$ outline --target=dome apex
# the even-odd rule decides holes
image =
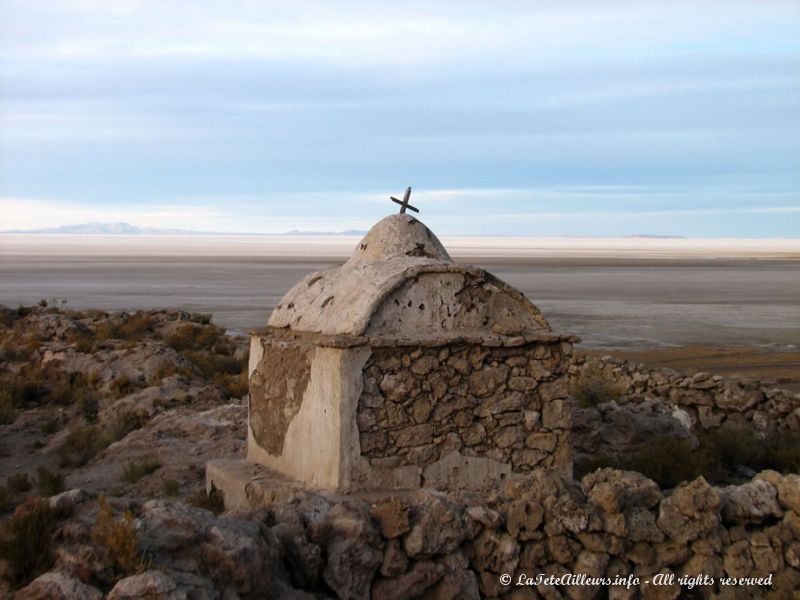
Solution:
[[[453,262],[451,258],[435,234],[420,221],[406,214],[396,214],[385,218],[375,224],[358,245],[347,263],[351,265],[377,262],[395,258],[427,258],[439,261]]]

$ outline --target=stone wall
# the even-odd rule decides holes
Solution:
[[[332,593],[339,598],[385,600],[415,598],[434,600],[476,600],[480,598],[548,599],[633,598],[670,599],[696,597],[735,598],[788,598],[800,585],[800,477],[767,471],[742,485],[715,489],[701,478],[665,493],[641,474],[607,469],[585,476],[580,484],[553,470],[538,469],[515,480],[488,496],[466,492],[439,493],[427,491],[383,494],[376,502],[362,499],[330,500],[318,495],[263,485],[269,492],[267,523],[279,541],[293,584],[312,592]],[[556,577],[569,574],[598,578],[639,578],[638,583],[627,586],[514,585],[522,575],[534,578],[540,575]],[[720,578],[770,577],[772,586],[723,586]],[[698,593],[678,584],[679,576],[714,578],[715,583]],[[673,584],[653,585],[654,574],[676,575]],[[504,585],[499,577],[509,574],[512,584]]]
[[[430,465],[455,449],[466,456],[483,456],[512,466],[515,472],[528,471],[535,467],[556,467],[564,471],[570,470],[568,384],[566,377],[572,348],[570,343],[535,342],[512,347],[488,347],[465,343],[432,347],[398,347],[376,348],[364,368],[364,388],[358,404],[357,419],[362,454],[376,468],[392,468],[402,465]]]
[[[574,381],[583,374],[591,372],[600,374],[603,378],[617,386],[622,397],[619,402],[641,402],[648,398],[657,398],[668,407],[677,407],[685,411],[694,425],[702,429],[713,429],[723,425],[744,426],[766,433],[778,430],[800,431],[800,394],[776,387],[775,383],[749,379],[730,379],[704,372],[689,375],[665,368],[649,369],[642,365],[608,357],[597,359],[575,354],[569,377]]]

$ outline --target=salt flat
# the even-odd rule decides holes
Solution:
[[[684,239],[442,238],[454,257],[483,266],[523,291],[544,313],[555,328],[582,336],[587,346],[635,348],[680,345],[763,345],[779,349],[800,346],[800,240],[692,240]],[[0,235],[0,304],[13,306],[55,297],[75,308],[129,309],[171,307],[214,313],[216,322],[239,332],[265,324],[268,313],[292,284],[306,273],[337,264],[348,255],[359,239],[352,237],[170,236]]]
[[[50,235],[0,234],[0,255],[141,256],[195,256],[312,257],[347,258],[361,238],[356,236],[297,236],[151,235]],[[500,257],[516,257],[667,258],[769,258],[800,259],[800,239],[695,239],[673,238],[551,238],[513,237],[445,237],[440,239],[453,256]]]

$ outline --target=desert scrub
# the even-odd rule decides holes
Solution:
[[[32,483],[26,473],[16,473],[9,476],[6,481],[6,488],[11,492],[15,494],[23,493],[32,490]]]
[[[124,468],[120,476],[121,480],[128,483],[134,482],[147,475],[151,474],[157,470],[161,465],[160,461],[155,457],[149,456],[139,460],[130,461]]]
[[[50,471],[47,467],[39,466],[37,469],[37,490],[40,496],[44,497],[48,497],[56,495],[64,491],[65,483],[65,477],[62,473]]]
[[[662,489],[672,488],[684,481],[691,481],[702,475],[714,479],[712,475],[715,461],[706,447],[697,444],[694,440],[664,435],[655,436],[644,443],[636,453],[622,460],[622,468],[638,472],[657,482]]]
[[[98,323],[95,327],[95,334],[97,341],[114,340],[119,340],[131,342],[137,342],[142,340],[146,335],[154,333],[155,325],[154,320],[152,315],[143,311],[138,311],[132,315],[123,312],[109,316],[105,321]]]
[[[123,414],[111,423],[80,426],[72,430],[56,452],[59,458],[60,467],[77,467],[86,464],[97,454],[114,442],[120,440],[132,431],[140,428],[147,422],[148,418],[129,412]]]
[[[711,478],[720,483],[735,482],[743,478],[737,471],[737,467],[743,467],[755,471],[771,469],[784,473],[797,473],[800,469],[800,434],[793,432],[776,432],[763,437],[749,429],[741,427],[724,426],[714,430],[707,432],[700,437],[701,446],[713,462],[714,471]]]
[[[108,562],[116,574],[122,576],[144,572],[148,566],[146,561],[139,549],[139,539],[131,511],[125,511],[120,518],[115,518],[112,508],[104,497],[100,497],[98,501],[98,510],[91,532],[92,541],[101,548]]]
[[[84,465],[103,449],[110,445],[114,440],[110,433],[95,425],[78,427],[70,431],[66,438],[58,448],[56,452],[59,458],[59,466],[64,467],[76,467]]]
[[[580,373],[572,382],[570,392],[582,408],[593,407],[614,400],[618,400],[622,394],[623,387],[608,376],[601,365],[597,363],[589,363],[581,369]]]
[[[761,467],[774,469],[783,473],[800,473],[800,433],[787,431],[767,436],[764,447],[764,454]]]
[[[19,501],[22,494],[29,492],[32,488],[32,484],[26,473],[20,473],[9,475],[6,481],[6,485],[0,486],[0,513],[3,513],[13,508]]]
[[[175,332],[169,335],[164,339],[164,343],[179,352],[190,350],[210,350],[219,344],[221,348],[226,345],[230,341],[225,339],[224,333],[221,329],[214,325],[185,324],[178,327]]]
[[[229,398],[240,398],[249,392],[249,384],[246,370],[243,369],[240,373],[236,374],[220,373],[215,374],[213,379],[215,384],[219,385],[224,391]]]
[[[63,406],[74,404],[80,405],[97,403],[98,397],[95,387],[97,379],[79,372],[74,372],[68,374],[62,371],[56,371],[51,378],[53,383],[48,383],[49,389],[47,396],[48,401]]]
[[[94,353],[98,348],[96,337],[94,333],[88,329],[81,329],[68,332],[65,340],[78,352],[89,354]]]
[[[52,538],[58,522],[69,514],[68,510],[51,508],[47,500],[31,499],[18,507],[10,518],[0,527],[0,555],[7,561],[6,578],[14,585],[22,585],[50,567],[53,561],[51,550]]]
[[[236,357],[236,345],[219,327],[212,325],[184,324],[164,339],[165,343],[180,353],[207,379],[212,379],[225,393],[229,397],[240,397],[247,393],[247,357]]]
[[[46,404],[70,405],[96,393],[90,383],[90,377],[78,372],[68,373],[60,369],[55,365],[51,363],[46,365],[30,364],[26,365],[16,374],[6,376],[4,383],[4,393],[8,395],[13,406],[18,407],[36,406]]]
[[[112,380],[109,385],[109,391],[114,398],[118,399],[140,390],[143,389],[143,385],[126,375],[120,375]]]
[[[160,362],[158,367],[148,383],[150,385],[157,385],[164,379],[174,375],[178,375],[186,379],[191,379],[194,375],[193,368],[189,365],[180,365],[170,360],[165,359]]]

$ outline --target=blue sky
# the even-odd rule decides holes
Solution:
[[[529,235],[681,235],[699,237],[800,237],[800,3],[795,1],[545,2],[315,2],[79,0],[3,0],[0,10],[0,229],[43,227],[91,221],[127,221],[136,225],[236,232],[363,229],[394,209],[386,198],[411,184],[424,221],[440,234]]]

